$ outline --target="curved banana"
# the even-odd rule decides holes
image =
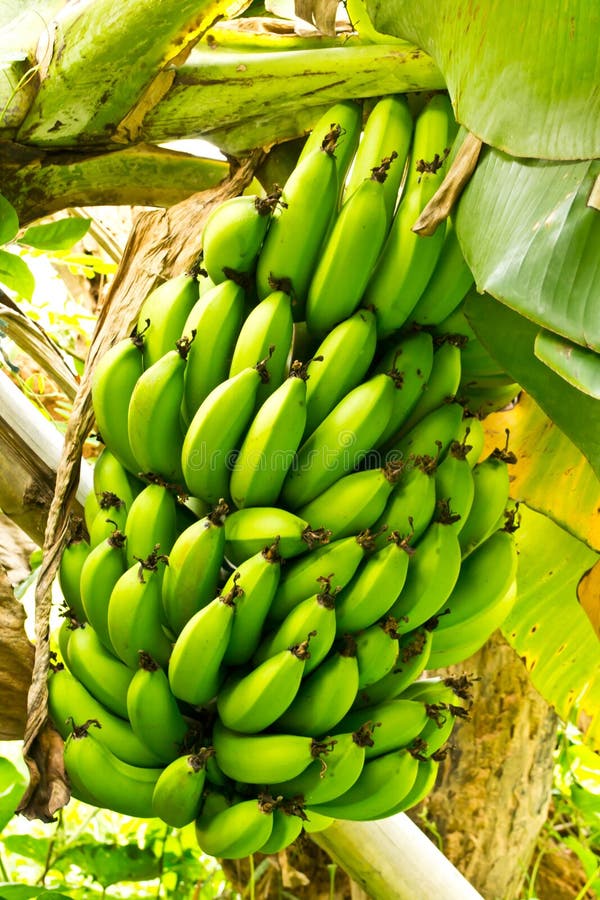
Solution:
[[[445,340],[435,351],[433,355],[433,364],[425,387],[417,403],[403,424],[397,437],[401,437],[417,425],[427,414],[454,399],[459,387],[461,374],[461,348],[451,340]]]
[[[141,306],[137,326],[138,332],[144,331],[143,357],[145,370],[149,368],[168,352],[172,350],[177,340],[181,337],[184,324],[199,295],[198,279],[191,274],[182,274],[168,279],[151,291]],[[145,331],[146,323],[150,323]]]
[[[449,525],[458,534],[464,525],[470,512],[474,497],[475,489],[472,470],[467,457],[473,446],[455,441],[451,445],[445,458],[437,468],[434,476],[435,480],[436,498],[438,504],[445,503],[456,520]],[[465,442],[468,435],[465,431]]]
[[[135,766],[146,767],[160,766],[160,761],[134,733],[129,722],[110,712],[66,669],[58,668],[50,673],[48,680],[48,705],[49,713],[56,728],[65,741],[71,732],[88,720],[98,722],[97,739],[121,760]]]
[[[278,552],[278,541],[241,563],[224,585],[223,593],[228,594],[235,586],[237,590],[236,608],[231,633],[223,660],[225,665],[234,666],[243,665],[249,661],[259,645],[265,621],[280,580],[281,568],[281,558]]]
[[[483,424],[479,418],[465,414],[455,437],[457,443],[470,446],[470,449],[466,453],[466,459],[471,469],[475,466],[481,457],[485,443],[485,433]]]
[[[115,585],[126,569],[126,562],[124,548],[126,537],[116,529],[111,536],[91,551],[82,568],[80,580],[81,596],[86,619],[93,628],[99,639],[106,649],[114,654],[113,648],[108,629],[108,610],[111,593]]]
[[[90,545],[83,538],[81,529],[77,529],[74,539],[65,547],[62,553],[58,571],[58,581],[65,603],[74,613],[79,623],[84,623],[87,618],[81,594],[81,573],[91,550]]]
[[[279,853],[291,845],[299,836],[302,830],[303,822],[302,818],[294,809],[294,804],[281,803],[273,812],[273,825],[270,837],[259,849],[259,853],[269,855]]]
[[[386,238],[388,225],[384,192],[384,185],[389,167],[394,168],[397,164],[397,157],[393,154],[379,163],[344,204],[323,246],[308,288],[305,317],[309,330],[317,335],[327,333],[331,328],[351,315],[359,304]]]
[[[233,618],[238,590],[235,586],[227,595],[220,595],[196,613],[184,627],[174,644],[168,668],[168,676],[171,689],[176,698],[196,706],[205,704],[216,695],[224,676],[221,667],[231,632]]]
[[[129,509],[135,497],[144,486],[143,482],[132,476],[106,445],[96,460],[93,470],[93,482],[94,492],[88,496],[96,495],[97,499],[106,492],[114,494],[122,500],[126,509]]]
[[[320,148],[309,153],[295,168],[284,185],[280,205],[275,211],[257,263],[256,280],[258,295],[262,299],[279,286],[291,295],[293,314],[296,321],[302,320],[309,283],[325,237],[336,209],[338,197],[338,181],[335,158],[336,143],[341,133],[341,127],[336,123],[323,138]]]
[[[344,321],[335,326],[323,340],[314,353],[313,359],[308,363],[307,372],[308,376],[306,398],[306,408],[307,414],[305,436],[311,435],[331,411],[351,390],[360,384],[372,362],[376,349],[376,337],[375,316],[370,310],[361,309]]]
[[[94,367],[91,382],[91,394],[96,424],[105,444],[127,470],[136,475],[139,470],[139,466],[129,442],[128,429],[128,409],[130,399],[136,384],[143,371],[143,338],[136,328],[130,337],[120,341],[103,354]]]
[[[410,791],[398,802],[383,813],[377,818],[386,818],[412,808],[422,801],[433,789],[435,784],[439,767],[439,762],[431,758],[427,758],[422,760],[418,759],[418,768],[416,778]]]
[[[101,641],[91,625],[86,625],[71,631],[68,643],[67,663],[70,671],[99,703],[103,704],[110,712],[125,719],[128,718],[127,701],[127,691],[133,675],[131,669],[109,652]]]
[[[310,524],[292,513],[278,507],[246,507],[231,514],[225,522],[226,556],[234,565],[238,565],[278,539],[278,553],[284,559],[297,556],[329,540],[329,533],[324,529],[312,529]]]
[[[390,171],[384,185],[384,194],[387,225],[391,222],[396,205],[413,134],[413,120],[407,100],[404,95],[394,95],[384,97],[376,102],[369,114],[363,130],[361,141],[354,158],[352,169],[345,185],[343,196],[343,204],[347,203],[365,178],[369,177],[371,170],[378,165],[383,158],[396,154],[397,159]]]
[[[283,568],[280,582],[268,612],[267,621],[271,623],[281,622],[295,606],[314,593],[315,584],[320,584],[324,578],[328,579],[331,591],[341,589],[350,581],[364,556],[373,545],[373,539],[369,531],[365,531],[356,536],[343,539],[320,546],[296,560],[292,561]]]
[[[292,701],[274,723],[275,729],[289,733],[303,735],[325,735],[342,720],[353,704],[358,688],[358,667],[354,640],[348,636],[343,646],[334,654],[325,658],[312,674],[304,680]]]
[[[397,804],[407,795],[415,782],[418,770],[418,761],[407,749],[388,753],[366,762],[358,779],[345,793],[331,801],[314,805],[314,810],[336,818],[358,821],[367,821],[379,817],[390,807],[390,803]],[[308,816],[313,807],[307,807]]]
[[[283,383],[287,372],[288,357],[291,349],[293,337],[293,325],[292,310],[290,298],[284,291],[276,290],[269,294],[248,313],[236,341],[229,371],[229,377],[239,374],[246,368],[255,366],[258,361],[268,357],[269,380],[259,386],[256,397],[258,405],[264,403],[268,396]]]
[[[352,633],[371,626],[390,611],[402,590],[410,566],[409,555],[412,551],[398,532],[392,532],[388,539],[388,544],[366,558],[359,567],[351,581],[341,590],[336,602],[337,634]]]
[[[203,747],[198,753],[180,756],[173,760],[161,773],[154,787],[152,798],[152,813],[173,828],[182,828],[194,821],[200,810],[206,777],[206,764],[208,756],[215,751]]]
[[[127,692],[127,712],[133,731],[164,764],[170,763],[182,752],[188,730],[188,726],[171,691],[166,673],[152,658],[148,653],[141,651],[139,655],[139,667],[132,679]]]
[[[399,654],[398,636],[396,630],[397,623],[391,616],[384,620],[371,626],[355,635],[357,660],[359,671],[359,690],[379,681],[394,668]]]
[[[276,187],[270,196],[262,197],[247,194],[227,199],[216,206],[207,218],[202,235],[203,265],[207,270],[209,278],[217,285],[227,279],[240,281],[243,276],[249,276],[253,271],[274,211],[281,195],[281,189]]]
[[[125,528],[126,541],[126,558],[128,566],[133,566],[137,559],[144,559],[158,547],[162,554],[169,554],[176,537],[176,503],[173,494],[162,483],[150,483],[136,497],[128,512]]]
[[[385,372],[396,370],[401,381],[400,388],[395,392],[393,410],[388,424],[377,442],[377,446],[383,445],[398,434],[405,423],[414,407],[418,405],[423,395],[428,389],[430,376],[434,362],[433,339],[426,331],[418,331],[407,334],[394,344],[377,365],[375,372]]]
[[[124,815],[146,818],[153,818],[152,799],[153,792],[162,768],[142,768],[122,761],[101,742],[95,732],[87,731],[82,728],[70,735],[66,741],[64,756],[65,769],[71,785],[73,795],[102,809],[109,809]]]
[[[190,338],[195,334],[189,350],[184,376],[184,386],[181,411],[185,422],[189,423],[201,404],[211,391],[227,378],[236,342],[241,328],[244,309],[245,295],[242,286],[228,280],[206,292],[192,309],[183,326],[182,336]]]
[[[218,580],[224,554],[225,542],[224,524],[228,509],[226,504],[220,503],[210,513],[192,524],[179,534],[169,553],[169,565],[165,568],[162,583],[162,606],[167,626],[177,636],[189,619],[200,609],[216,597]]]
[[[359,728],[367,722],[372,726],[371,741],[365,749],[365,760],[378,757],[389,752],[409,747],[422,731],[429,719],[428,711],[425,704],[417,700],[399,699],[392,699],[373,706],[350,711],[339,725],[340,730],[349,731]]]
[[[393,378],[384,373],[374,376],[348,393],[327,416],[299,449],[296,460],[284,483],[281,500],[288,508],[295,510],[312,500],[344,474],[351,472],[364,458],[373,447],[386,426],[392,411],[396,387]]]
[[[399,637],[399,651],[396,664],[392,670],[380,680],[371,684],[358,693],[353,708],[360,709],[386,701],[395,699],[412,683],[418,679],[428,665],[432,644],[432,630],[423,627]]]
[[[444,677],[435,676],[421,679],[415,682],[402,692],[402,698],[407,699],[418,700],[427,704],[444,708],[459,705],[467,710],[472,701],[472,681],[466,676],[462,675],[457,677],[452,676]]]
[[[290,705],[297,693],[304,671],[306,661],[309,657],[308,640],[271,656],[251,670],[248,674],[232,675],[220,689],[217,698],[217,710],[223,724],[229,729],[244,733],[253,734],[263,731],[280,717]]]
[[[338,126],[340,130],[340,135],[336,143],[334,157],[338,188],[338,194],[341,195],[348,171],[353,161],[361,138],[362,120],[362,105],[349,99],[337,103],[327,109],[315,124],[304,144],[297,161],[297,165],[316,150],[320,150],[323,142],[323,136],[331,129]]]
[[[162,627],[161,581],[159,567],[165,564],[166,558],[153,552],[144,560],[134,563],[117,581],[110,596],[108,608],[108,630],[111,643],[117,656],[132,669],[137,669],[139,651],[144,651],[150,654],[161,666],[166,667],[171,653],[171,643]]]
[[[98,513],[93,519],[89,533],[91,550],[112,536],[115,530],[124,532],[127,518],[127,508],[123,500],[114,493],[104,492],[98,497]]]
[[[435,461],[429,457],[416,459],[412,464],[408,464],[391,494],[381,515],[372,528],[375,535],[374,543],[379,550],[387,545],[389,534],[395,532],[405,536],[411,542],[419,539],[429,525],[435,511],[436,495],[433,474],[435,470]]]
[[[455,710],[460,710],[461,717],[466,718],[467,714],[461,707],[441,703],[428,705],[429,717],[427,722],[415,743],[417,750],[418,758],[429,759],[438,755],[440,750],[445,746],[452,734],[457,716]]]
[[[364,294],[363,305],[374,308],[377,319],[378,336],[384,337],[401,327],[409,317],[432,274],[443,245],[445,227],[439,227],[433,235],[426,237],[419,236],[412,231],[412,227],[425,206],[437,189],[444,175],[446,154],[454,136],[455,123],[449,98],[444,94],[435,94],[416,119],[411,159],[405,189],[380,258]]]
[[[230,481],[230,494],[237,508],[275,505],[284,481],[304,434],[306,419],[306,367],[296,360],[291,367],[289,377],[261,405],[249,426],[236,458]]]
[[[440,611],[455,586],[461,567],[461,553],[456,531],[442,519],[431,524],[415,547],[415,551],[409,561],[406,580],[397,600],[388,611],[397,621],[397,633],[404,633],[414,630]]]
[[[392,441],[389,450],[389,454],[397,459],[404,460],[411,456],[418,457],[428,456],[438,460],[442,459],[459,428],[463,415],[463,409],[461,405],[455,402],[443,404],[427,414],[400,438]]]
[[[227,379],[211,391],[194,415],[184,439],[181,459],[186,486],[191,494],[211,504],[217,504],[220,499],[228,497],[232,456],[253,415],[259,383],[269,377],[262,361],[252,368],[243,369],[240,373]]]
[[[216,857],[227,859],[238,859],[246,857],[258,851],[270,837],[273,825],[273,800],[260,799],[241,800],[232,804],[207,820],[202,814],[196,821],[195,831],[198,844],[203,852]]]
[[[332,748],[331,743],[320,742],[308,737],[294,735],[266,734],[247,735],[229,730],[217,718],[213,730],[213,741],[218,765],[226,775],[236,781],[252,784],[267,784],[286,781],[297,776],[316,759],[326,758]]]
[[[444,240],[436,265],[424,290],[410,314],[410,321],[426,326],[439,325],[457,308],[473,284],[473,276],[464,258],[457,236],[453,220],[448,218]]]
[[[322,590],[298,604],[274,631],[266,634],[258,647],[254,657],[255,665],[263,662],[281,651],[299,644],[310,636],[310,650],[302,673],[304,677],[314,670],[327,655],[334,641],[336,625],[335,616],[335,594],[330,592],[328,581],[324,579]]]
[[[317,521],[330,531],[334,541],[360,532],[372,526],[380,517],[400,475],[403,466],[393,463],[389,463],[380,468],[354,472],[341,478],[308,503],[297,510],[299,516],[308,521]]]
[[[490,536],[498,528],[509,497],[509,481],[508,464],[502,451],[495,451],[472,469],[474,485],[474,495],[470,511],[460,532],[459,539],[463,557],[467,556]]]

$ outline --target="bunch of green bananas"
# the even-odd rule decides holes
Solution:
[[[73,794],[84,801],[134,816],[159,817],[175,828],[194,822],[200,848],[207,853],[234,860],[254,852],[278,853],[304,832],[326,827],[335,818],[371,821],[416,805],[431,789],[455,719],[469,712],[468,684],[425,677],[426,670],[460,661],[479,648],[510,611],[517,579],[513,513],[507,514],[509,451],[500,449],[483,459],[484,431],[473,404],[459,402],[478,365],[469,330],[460,305],[472,282],[451,224],[426,240],[411,233],[412,224],[439,184],[456,127],[448,98],[440,92],[416,112],[400,95],[376,102],[365,121],[358,103],[337,103],[314,128],[287,183],[268,197],[239,196],[216,207],[206,224],[202,240],[206,273],[172,277],[146,298],[134,333],[108,351],[93,373],[92,403],[105,447],[94,468],[94,490],[84,508],[87,533],[66,547],[59,570],[66,616],[56,638],[57,660],[49,679],[49,714],[66,741],[65,762]],[[477,386],[493,376],[488,363]]]

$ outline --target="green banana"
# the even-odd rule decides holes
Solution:
[[[314,734],[325,735],[342,720],[353,704],[358,688],[358,667],[354,640],[348,635],[344,644],[338,651],[324,659],[312,674],[303,681],[293,700],[284,713],[277,718],[274,727],[287,733],[306,735]]]
[[[238,859],[246,857],[258,851],[270,837],[273,825],[273,800],[260,799],[241,800],[224,809],[208,819],[201,814],[196,821],[195,831],[198,844],[202,851],[212,856],[227,859]]]
[[[399,432],[413,409],[428,388],[430,376],[434,362],[433,341],[431,335],[424,331],[408,333],[394,344],[377,365],[375,372],[397,371],[401,381],[400,389],[395,393],[392,413],[388,424],[377,442],[377,446],[384,445]]]
[[[428,709],[430,714],[427,722],[415,743],[417,750],[418,758],[429,759],[438,755],[440,751],[451,737],[457,715],[452,710],[461,710],[460,715],[466,717],[461,707],[450,706],[443,704],[429,704]]]
[[[235,614],[227,647],[223,660],[225,665],[236,666],[243,665],[249,661],[258,647],[268,612],[279,583],[281,571],[281,558],[278,552],[278,541],[241,563],[225,584],[223,591],[226,595],[235,586],[238,591]]]
[[[297,693],[304,671],[306,661],[309,657],[308,640],[275,654],[258,665],[247,674],[233,675],[227,680],[219,691],[217,699],[217,710],[221,720],[227,728],[243,733],[254,734],[262,731],[275,722],[290,705]]]
[[[265,401],[257,412],[249,426],[236,458],[230,482],[230,494],[237,508],[275,505],[284,481],[301,441],[304,432],[306,419],[306,367],[296,360],[291,367],[289,377]]]
[[[316,804],[313,810],[338,819],[360,821],[368,821],[382,815],[390,806],[390,801],[397,804],[409,793],[416,779],[418,768],[418,761],[407,749],[388,753],[366,762],[358,779],[345,793],[329,802]],[[307,814],[310,815],[311,807],[307,807]]]
[[[387,544],[364,560],[350,582],[341,590],[336,602],[337,635],[367,629],[390,611],[402,589],[410,566],[409,555],[412,551],[407,545],[407,541],[394,531],[388,538]]]
[[[436,501],[435,484],[433,473],[435,469],[435,461],[430,457],[423,457],[412,461],[401,475],[381,515],[373,526],[375,546],[380,549],[386,546],[389,534],[395,532],[406,536],[409,541],[418,540],[427,528],[434,514]]]
[[[179,634],[186,623],[196,612],[211,601],[216,595],[219,575],[224,553],[225,541],[224,524],[228,509],[227,504],[219,504],[207,515],[192,524],[179,534],[169,553],[169,564],[164,571],[162,586],[162,606],[167,626],[175,635]]]
[[[150,483],[138,494],[128,512],[125,529],[126,539],[126,558],[128,566],[133,566],[137,559],[144,559],[158,547],[163,554],[169,554],[176,537],[176,503],[173,494],[162,483]]]
[[[127,703],[127,691],[133,675],[132,670],[110,653],[91,626],[86,626],[73,629],[70,634],[66,661],[71,672],[92,695],[112,713],[125,719],[128,718]]]
[[[409,560],[406,580],[397,600],[388,611],[397,621],[397,633],[404,633],[414,630],[438,612],[446,601],[455,586],[461,568],[461,553],[456,532],[443,518],[432,523],[415,547],[415,551]]]
[[[64,549],[62,553],[58,571],[58,581],[65,603],[74,613],[79,623],[84,623],[87,619],[81,593],[81,573],[91,550],[90,545],[83,538],[83,532],[81,520],[78,521],[72,541]]]
[[[226,556],[234,565],[238,565],[264,548],[272,544],[275,539],[279,537],[278,552],[283,559],[297,556],[320,544],[328,542],[329,534],[325,529],[312,529],[308,523],[292,513],[278,507],[261,507],[257,508],[247,507],[231,514],[225,522]]]
[[[126,508],[129,509],[135,497],[145,485],[131,474],[127,470],[106,445],[96,460],[93,470],[93,482],[94,492],[89,496],[99,497],[106,492],[115,494],[122,500]]]
[[[417,680],[428,665],[432,644],[432,631],[426,628],[420,628],[399,637],[399,651],[396,665],[388,674],[378,681],[371,684],[367,688],[360,691],[354,704],[354,708],[362,708],[397,698],[412,682]]]
[[[396,630],[397,622],[390,616],[384,620],[371,626],[355,635],[357,660],[359,671],[359,690],[379,681],[394,668],[399,654],[398,636]]]
[[[338,193],[341,197],[347,173],[353,161],[361,138],[362,120],[362,109],[361,105],[351,100],[345,100],[337,103],[327,109],[315,124],[304,144],[297,161],[297,165],[313,152],[321,149],[323,137],[329,129],[339,126],[340,134],[336,144],[334,157],[338,189]]]
[[[94,520],[100,510],[99,500],[94,490],[92,490],[87,495],[84,502],[84,521],[89,535]]]
[[[309,810],[303,809],[303,812],[306,818],[303,821],[303,832],[307,834],[317,833],[326,829],[334,822],[333,818],[317,812],[313,807]]]
[[[48,680],[48,709],[54,725],[64,740],[76,728],[76,724],[91,720],[99,723],[97,739],[122,761],[141,767],[154,767],[160,765],[160,761],[134,733],[129,722],[110,712],[66,669],[59,667],[50,673]]]
[[[412,138],[413,128],[413,120],[406,97],[402,95],[386,96],[377,101],[370,112],[363,130],[361,141],[356,153],[351,171],[344,189],[343,199],[344,205],[348,202],[362,182],[379,163],[382,158],[397,154],[397,160],[390,172],[384,186],[384,194],[387,225],[391,222],[396,205]]]
[[[440,617],[432,639],[432,653],[435,660],[444,653],[444,658],[456,658],[458,662],[464,658],[461,651],[464,646],[474,652],[482,646],[496,628],[501,625],[514,604],[517,566],[517,553],[514,539],[508,531],[497,531],[481,544],[464,560],[456,586],[444,605],[444,610],[449,610],[448,614]],[[476,644],[475,650],[470,649]]]
[[[216,694],[223,679],[222,664],[231,632],[236,599],[240,592],[235,585],[227,595],[220,595],[200,610],[187,622],[174,644],[168,668],[168,674],[171,690],[177,699],[195,705],[207,704]]]
[[[111,536],[116,529],[124,533],[127,517],[127,508],[123,500],[114,493],[106,492],[99,495],[98,502],[99,510],[93,521],[89,530],[90,548],[93,549]]]
[[[111,594],[108,609],[108,630],[111,643],[117,656],[132,669],[137,669],[139,651],[143,650],[150,654],[161,666],[166,667],[171,653],[171,643],[162,627],[161,580],[159,566],[165,564],[166,558],[153,551],[145,560],[141,559],[125,571],[116,583]]]
[[[159,476],[168,482],[182,484],[181,453],[184,435],[181,419],[181,405],[183,397],[184,377],[188,353],[190,349],[190,339],[182,338],[176,342],[176,349],[169,351],[141,375],[132,392],[128,413],[128,432],[131,449],[139,465],[139,471]]]
[[[459,541],[464,558],[486,540],[498,526],[509,498],[509,483],[508,462],[513,460],[502,451],[496,450],[484,460],[476,465],[473,470],[474,495],[470,511],[459,534]]]
[[[73,795],[102,809],[108,809],[125,815],[143,818],[152,818],[154,814],[152,808],[152,794],[162,768],[143,768],[124,762],[99,741],[99,736],[85,730],[83,726],[68,737],[65,745],[64,760],[66,772],[69,778]]]
[[[333,541],[361,532],[374,524],[380,517],[399,477],[403,466],[392,462],[380,468],[354,472],[341,478],[308,503],[297,510],[299,516],[308,521],[317,521],[330,531]]]
[[[459,429],[455,437],[456,442],[460,444],[469,445],[471,449],[466,453],[466,459],[471,469],[475,466],[481,457],[485,443],[485,433],[483,425],[480,419],[476,417],[465,415],[459,427]]]
[[[307,372],[308,376],[306,398],[306,436],[311,435],[331,411],[350,391],[361,383],[373,359],[376,349],[376,337],[375,316],[370,310],[361,309],[332,329],[315,351],[313,359],[308,363]]]
[[[426,415],[454,398],[459,388],[461,373],[461,349],[451,340],[445,340],[435,351],[433,355],[433,362],[427,382],[416,404],[409,415],[403,423],[397,437],[401,437],[415,427]]]
[[[166,766],[160,775],[154,787],[152,798],[152,807],[153,815],[158,817],[173,828],[182,828],[194,821],[198,814],[202,801],[202,796],[206,779],[206,764],[209,755],[215,752],[211,749],[201,748],[197,754],[179,756]]]
[[[302,798],[302,802],[310,805],[328,802],[342,795],[357,781],[363,769],[365,760],[365,750],[372,741],[372,728],[364,727],[355,732],[337,734],[324,740],[333,743],[332,751],[327,755],[326,767],[316,759],[299,776],[281,783],[270,784],[269,788],[274,796],[282,796],[289,799]]]
[[[463,380],[459,390],[460,400],[466,411],[475,416],[484,418],[491,413],[499,411],[511,406],[521,391],[521,386],[511,381],[505,385],[497,383],[510,377],[502,375],[497,377],[481,378],[469,381]]]
[[[80,580],[81,596],[86,619],[92,627],[105,648],[114,654],[108,628],[108,611],[111,593],[115,585],[126,569],[124,547],[126,539],[124,534],[115,529],[111,536],[91,551],[82,568]]]
[[[327,655],[335,639],[336,622],[335,613],[335,594],[330,592],[328,580],[324,578],[322,590],[298,604],[274,631],[266,634],[258,647],[254,657],[255,664],[259,664],[283,650],[301,643],[309,635],[311,639],[309,656],[304,664],[303,676],[309,675]]]
[[[91,387],[92,402],[97,427],[105,444],[127,470],[135,474],[139,471],[139,466],[129,442],[128,427],[128,410],[130,399],[136,384],[143,371],[143,336],[135,328],[130,337],[120,341],[103,354],[94,367],[92,374]]]
[[[469,514],[474,498],[475,488],[472,470],[467,458],[472,446],[468,444],[454,441],[451,445],[445,458],[437,468],[434,476],[435,480],[436,496],[437,503],[446,503],[456,519],[450,526],[458,534],[464,525]],[[465,442],[468,435],[465,431]]]
[[[258,295],[262,300],[274,289],[285,287],[291,296],[294,318],[297,322],[304,318],[304,309],[309,283],[325,237],[336,209],[338,197],[338,182],[335,158],[336,143],[341,133],[341,127],[336,123],[323,138],[320,148],[311,152],[296,166],[283,187],[281,203],[275,211],[257,263],[256,280]]]
[[[299,449],[296,460],[284,483],[281,499],[285,506],[293,510],[297,509],[315,498],[344,474],[351,472],[364,458],[372,448],[389,421],[394,401],[395,383],[392,376],[380,374],[374,376],[348,393],[327,416]]]
[[[273,812],[273,825],[271,834],[267,841],[259,849],[259,853],[268,855],[276,854],[284,850],[292,844],[299,836],[302,830],[303,821],[300,815],[294,811],[294,804],[281,803]]]
[[[456,706],[459,700],[463,700],[462,705],[466,710],[472,701],[472,681],[466,676],[462,675],[457,677],[452,676],[444,677],[431,677],[420,679],[412,684],[402,692],[402,698],[407,699],[419,700],[429,705],[444,707]]]
[[[173,348],[176,342],[181,336],[184,324],[188,315],[198,299],[199,289],[197,278],[190,274],[182,274],[168,279],[151,291],[142,304],[138,319],[137,330],[141,332],[147,322],[149,323],[144,335],[143,354],[144,368],[148,369]]]
[[[258,387],[256,398],[257,404],[261,405],[273,391],[281,385],[286,377],[288,357],[291,349],[293,337],[293,321],[290,297],[280,289],[269,294],[249,312],[243,324],[234,347],[229,373],[230,377],[238,374],[246,368],[255,366],[258,361],[268,357],[269,380]]]
[[[253,784],[266,784],[282,782],[294,778],[307,768],[315,759],[319,759],[331,752],[332,745],[309,738],[295,735],[269,734],[246,735],[229,730],[217,718],[213,730],[213,741],[218,765],[227,776],[233,780]]]
[[[412,227],[425,206],[437,189],[443,178],[447,152],[454,135],[455,125],[449,98],[444,94],[435,94],[427,104],[416,120],[411,160],[404,192],[378,263],[364,293],[363,305],[374,308],[377,319],[378,336],[383,337],[392,333],[406,322],[425,288],[434,269],[443,246],[445,227],[438,227],[435,233],[427,238],[412,232]]]
[[[315,583],[320,583],[323,578],[328,578],[331,590],[342,589],[351,579],[367,551],[373,547],[373,538],[369,531],[364,531],[355,536],[328,543],[289,563],[283,568],[280,582],[268,612],[267,621],[271,623],[281,622],[295,606],[314,593]]]
[[[463,410],[460,404],[452,402],[443,404],[427,414],[400,438],[392,441],[389,450],[389,455],[402,460],[412,456],[418,457],[423,456],[433,457],[437,460],[443,458],[459,427],[463,416]]]
[[[190,346],[184,376],[184,386],[181,410],[184,421],[188,424],[201,404],[211,391],[227,378],[235,345],[242,323],[245,295],[242,287],[228,280],[206,292],[192,309],[183,326],[182,335],[189,338],[195,333],[194,339]]]
[[[377,818],[386,818],[412,808],[422,801],[432,791],[436,781],[439,767],[439,762],[430,758],[418,760],[418,768],[416,778],[410,791],[402,799],[387,810]]]
[[[309,330],[317,335],[327,333],[335,325],[349,317],[358,307],[387,235],[387,223],[384,187],[388,169],[397,166],[396,154],[381,161],[344,204],[323,246],[308,288],[305,317]]]
[[[373,726],[371,743],[365,748],[365,760],[378,757],[389,752],[409,747],[422,731],[429,719],[428,711],[424,703],[416,700],[392,699],[373,706],[351,711],[339,724],[340,730],[351,731],[368,722]]]
[[[473,276],[464,258],[453,220],[448,218],[444,240],[436,265],[423,292],[419,298],[410,315],[410,321],[423,326],[439,325],[458,307],[473,283]]]
[[[181,459],[185,482],[190,493],[208,503],[215,504],[228,496],[232,456],[253,416],[259,383],[269,377],[264,362],[259,362],[255,367],[244,369],[238,374],[229,378],[212,390],[197,410],[189,426],[184,440]]]
[[[152,658],[149,654],[142,651],[139,655],[139,666],[130,683],[127,694],[127,712],[133,731],[156,756],[165,764],[171,763],[182,751],[188,731],[188,726],[171,691],[166,673]]]
[[[203,264],[213,282],[217,284],[227,279],[239,280],[244,276],[249,276],[253,271],[269,226],[272,214],[281,196],[281,190],[276,187],[271,195],[263,197],[247,194],[226,200],[215,207],[206,220],[202,236]]]

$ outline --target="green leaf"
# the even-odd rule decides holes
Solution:
[[[457,234],[479,290],[485,291],[538,324],[579,344],[600,350],[600,251],[600,213],[586,204],[596,176],[600,173],[600,161],[574,163],[516,160],[496,151],[488,150],[482,154],[479,164],[460,201],[456,215]]]
[[[50,838],[40,837],[39,838],[25,834],[15,834],[6,836],[2,840],[5,848],[11,852],[35,861],[37,863],[44,864],[47,857],[48,850],[50,845]]]
[[[40,886],[32,886],[7,883],[0,883],[0,896],[1,900],[28,900],[42,896],[47,895],[46,889]]]
[[[598,555],[543,515],[521,506],[521,526],[515,534],[519,554],[518,593],[514,607],[502,627],[503,634],[524,662],[534,686],[566,721],[575,707],[581,715],[580,726],[586,740],[593,748],[600,749],[600,659],[598,641],[587,617],[577,602],[576,588],[579,577],[598,560]]]
[[[72,217],[67,217],[51,222],[29,227],[19,239],[19,242],[40,250],[67,250],[80,241],[87,232],[91,224],[91,220]]]
[[[595,399],[600,399],[600,355],[591,350],[586,349],[547,330],[541,330],[536,336],[534,350],[536,357],[543,362],[557,374],[574,387]]]
[[[94,873],[95,880],[105,888],[123,881],[141,881],[156,878],[160,873],[160,861],[150,848],[141,848],[135,844],[100,843],[86,840],[69,846],[66,852],[55,862],[53,867],[66,873],[74,865],[78,866],[85,872]]]
[[[466,315],[481,341],[505,371],[532,396],[557,427],[575,444],[588,460],[596,473],[600,477],[600,419],[597,402],[569,385],[537,359],[534,354],[534,344],[538,329],[536,325],[489,297],[484,295],[469,297],[465,310]]]
[[[6,287],[15,291],[26,299],[31,300],[35,284],[34,276],[26,264],[20,257],[1,249],[0,250],[0,283]]]
[[[0,194],[0,243],[5,244],[11,242],[15,237],[18,232],[19,226],[18,216],[16,211],[12,205],[5,197]]]
[[[0,833],[4,829],[13,816],[23,793],[25,786],[25,780],[21,772],[6,758],[0,756]]]
[[[588,0],[537,0],[526,5],[502,0],[438,0],[434,3],[425,3],[421,0],[367,0],[367,8],[374,25],[377,29],[415,42],[432,56],[444,75],[459,121],[487,143],[515,155],[553,159],[582,159],[600,156],[600,56],[598,52],[598,35],[600,31],[600,5]]]

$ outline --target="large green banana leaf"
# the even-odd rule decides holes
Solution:
[[[526,4],[515,0],[440,0],[434,3],[421,0],[367,0],[366,7],[377,30],[413,41],[432,56],[444,75],[459,121],[485,142],[516,156],[556,159],[587,159],[600,156],[600,55],[597,50],[600,34],[600,5],[592,0],[535,0]]]
[[[504,635],[522,659],[537,690],[554,706],[561,717],[567,720],[575,708],[578,714],[578,723],[590,745],[600,750],[600,645],[591,623],[577,600],[577,586],[580,579],[598,560],[598,555],[545,516],[522,507],[521,526],[516,533],[519,556],[518,595],[515,605],[502,629]]]

